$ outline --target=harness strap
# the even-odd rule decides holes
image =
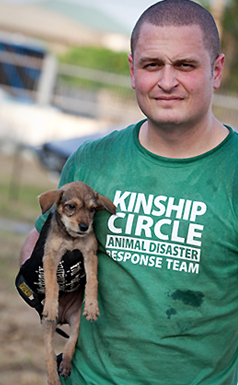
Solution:
[[[27,304],[36,309],[41,319],[44,306],[43,302],[45,298],[45,286],[43,266],[44,247],[48,232],[52,216],[52,213],[50,213],[43,227],[31,256],[21,267],[15,280],[15,285],[20,295],[25,301]],[[57,269],[57,281],[59,285],[59,289],[60,293],[67,292],[72,292],[84,287],[86,280],[82,253],[78,250],[73,250],[65,253]],[[67,338],[69,337],[65,332],[58,328],[55,330],[61,335]]]
[[[41,301],[40,297],[29,285],[26,281],[24,277],[21,273],[21,271],[20,271],[17,276],[15,281],[16,287],[18,291],[21,296],[27,303],[27,304],[36,309],[36,310],[42,320],[43,305]],[[59,328],[57,326],[56,331],[59,335],[60,335],[65,338],[69,338],[68,334]]]
[[[20,270],[16,278],[15,283],[18,292],[21,296],[27,303],[27,304],[36,309],[40,317],[41,318],[42,318],[43,306],[42,302],[41,302],[43,298],[41,299],[39,294],[35,291],[30,286],[28,283]]]

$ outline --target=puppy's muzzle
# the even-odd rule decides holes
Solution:
[[[80,232],[84,233],[88,230],[89,226],[85,223],[81,223],[78,225]]]

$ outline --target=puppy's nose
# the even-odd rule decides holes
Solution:
[[[88,230],[88,225],[85,223],[80,223],[79,226],[80,231],[85,232]]]

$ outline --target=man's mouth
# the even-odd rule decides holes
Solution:
[[[161,97],[157,97],[153,98],[156,100],[163,101],[169,101],[167,102],[172,101],[179,101],[183,100],[183,98],[174,96],[167,97],[163,96],[159,96]]]

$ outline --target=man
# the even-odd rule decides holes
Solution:
[[[214,21],[209,13],[196,3],[186,0],[166,0],[157,3],[146,10],[139,19],[132,33],[129,61],[132,86],[135,90],[139,106],[147,119],[95,142],[87,143],[70,157],[63,171],[60,185],[77,180],[82,180],[113,201],[117,207],[117,216],[111,216],[106,212],[98,212],[95,219],[95,229],[99,244],[98,256],[99,304],[101,315],[96,322],[90,323],[82,319],[80,334],[74,357],[72,375],[67,379],[61,379],[62,384],[127,385],[180,385],[237,384],[236,370],[238,357],[238,287],[238,223],[237,219],[238,203],[237,175],[238,163],[238,138],[236,133],[215,119],[211,110],[212,91],[220,86],[225,56],[220,53],[219,37]],[[29,236],[23,249],[22,262],[29,256],[45,218],[40,217],[36,222],[36,229]]]

